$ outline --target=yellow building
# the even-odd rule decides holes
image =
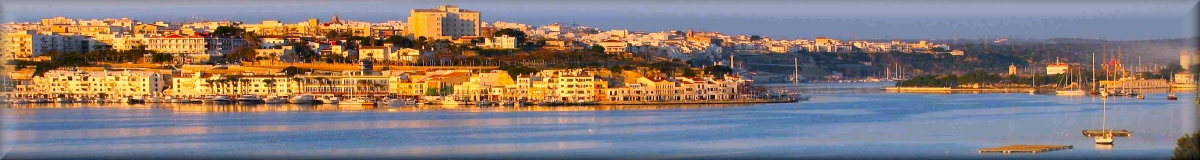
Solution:
[[[1016,64],[1010,64],[1008,72],[1008,75],[1017,75],[1018,73],[1018,68],[1014,65]]]
[[[433,9],[415,9],[411,10],[406,30],[411,37],[415,39],[419,37],[426,37],[429,39],[444,39],[449,40],[464,36],[476,36],[480,35],[480,13],[476,11],[461,9],[456,6],[450,5],[444,5]]]

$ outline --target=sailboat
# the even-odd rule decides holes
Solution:
[[[798,58],[794,58],[794,73],[792,77],[793,77],[793,92],[794,92],[792,96],[793,99],[797,100],[797,102],[807,100],[812,97],[810,96],[805,96],[801,94],[799,90],[798,83],[800,79],[800,76],[798,66]]]
[[[1056,95],[1065,96],[1081,96],[1086,94],[1086,92],[1082,90],[1079,86],[1077,86],[1073,88],[1075,89],[1068,89],[1064,90],[1062,89],[1056,90]],[[1069,81],[1070,76],[1065,76],[1064,80],[1064,84],[1068,84],[1067,86],[1069,87],[1072,86],[1068,83]]]
[[[375,102],[364,97],[358,97],[354,95],[357,91],[358,85],[359,85],[357,81],[354,81],[354,86],[351,93],[350,98],[347,100],[338,102],[339,105],[358,105],[371,106],[375,105]]]
[[[1102,108],[1102,126],[1101,130],[1103,131],[1107,131],[1108,133],[1103,134],[1096,137],[1095,138],[1096,145],[1097,144],[1112,144],[1114,140],[1114,135],[1113,135],[1111,130],[1106,129],[1106,108],[1107,100],[1103,100],[1102,103],[1103,103]]]
[[[1033,75],[1031,86],[1031,90],[1029,92],[1031,95],[1036,94],[1037,88],[1037,82],[1036,84],[1037,75],[1035,72]]]

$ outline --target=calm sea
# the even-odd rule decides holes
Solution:
[[[875,158],[898,157],[923,158],[1170,158],[1178,137],[1196,130],[1196,108],[1193,93],[1180,93],[1178,101],[1167,101],[1163,92],[1151,92],[1146,99],[1118,98],[1067,97],[1021,93],[946,94],[880,92],[878,88],[887,84],[831,83],[800,86],[813,95],[812,101],[783,104],[643,106],[536,107],[506,108],[382,106],[374,107],[322,105],[258,105],[254,106],[181,104],[126,105],[122,104],[45,104],[9,105],[3,109],[5,158],[217,158],[228,157],[307,158],[343,157],[474,158],[519,157],[534,158],[735,158],[758,157],[825,158]],[[976,149],[1014,144],[1050,144],[1073,145],[1074,149],[1032,154],[979,154]],[[1132,137],[1121,137],[1111,146],[1095,145],[1093,139],[1083,136],[1081,130],[1101,128],[1123,129],[1135,132]]]

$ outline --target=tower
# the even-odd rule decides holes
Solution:
[[[1017,65],[1016,67],[1015,64],[1010,64],[1008,72],[1009,75],[1017,75],[1018,71]]]

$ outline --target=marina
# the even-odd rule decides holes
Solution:
[[[83,158],[78,156],[167,155],[162,158],[207,157],[268,152],[274,153],[252,157],[274,158],[353,157],[364,154],[404,157],[419,155],[481,158],[494,154],[550,158],[571,156],[668,157],[710,153],[727,153],[732,156],[775,155],[799,158],[851,157],[868,159],[901,156],[945,156],[968,159],[1016,155],[982,154],[978,149],[1019,144],[1047,144],[1077,146],[1095,146],[1093,136],[1080,136],[1080,131],[1101,128],[1101,99],[1093,96],[1054,96],[1013,93],[936,94],[887,92],[865,84],[801,84],[801,90],[813,96],[812,100],[796,103],[714,104],[545,106],[407,105],[271,104],[244,105],[195,103],[34,103],[9,105],[4,111],[5,121],[14,123],[14,135],[27,138],[14,141],[14,147],[7,158]],[[1165,99],[1166,92],[1140,92],[1152,98],[1140,99],[1118,97],[1108,98],[1108,117],[1121,117],[1107,124],[1119,138],[1116,144],[1099,147],[1074,147],[1064,151],[1038,151],[1030,156],[1041,158],[1168,158],[1179,135],[1194,131],[1195,108],[1191,101],[1170,101]],[[1195,99],[1195,93],[1177,92],[1180,99]],[[1120,137],[1122,130],[1137,132],[1137,136]],[[504,147],[517,147],[510,150],[485,150]],[[385,145],[389,147],[373,148],[364,144]],[[116,151],[107,148],[142,148]],[[87,119],[98,116],[113,117],[109,119]],[[79,153],[70,155],[54,154],[60,152]],[[791,83],[778,88],[792,88]],[[812,154],[814,149],[826,154]],[[52,129],[43,126],[65,126]]]

